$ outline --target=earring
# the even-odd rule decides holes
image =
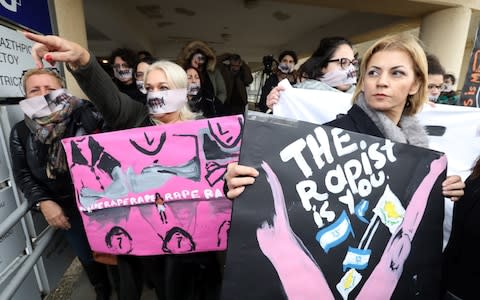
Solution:
[[[408,95],[407,98],[406,102],[405,107],[408,108],[411,106],[411,101],[412,95]]]

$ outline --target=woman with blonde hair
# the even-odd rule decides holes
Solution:
[[[38,67],[42,66],[41,58],[50,61],[60,61],[64,62],[82,89],[103,115],[110,127],[114,129],[124,129],[154,125],[170,124],[194,119],[198,116],[190,111],[187,101],[187,74],[179,65],[165,60],[158,61],[149,66],[144,77],[144,85],[147,92],[147,100],[145,105],[131,99],[128,95],[121,93],[88,50],[75,43],[56,36],[42,36],[30,33],[25,33],[26,38],[36,42],[32,49],[34,59]],[[193,295],[204,295],[198,299],[215,299],[219,287],[220,269],[217,262],[215,252],[207,252],[178,255],[144,256],[119,256],[120,291],[119,295],[120,299],[140,299],[144,280],[155,288],[157,299],[192,299]]]
[[[389,139],[395,142],[406,143],[422,147],[428,147],[428,137],[425,130],[421,125],[415,115],[426,101],[428,92],[427,87],[428,77],[427,62],[424,50],[415,37],[408,34],[399,34],[384,37],[371,46],[364,55],[360,69],[360,76],[353,97],[353,106],[347,113],[324,125],[336,127],[356,132]],[[236,198],[244,189],[246,185],[253,184],[254,178],[259,174],[254,168],[233,164],[229,165],[226,177],[229,198]],[[462,195],[464,185],[459,176],[449,176],[443,184],[444,196],[456,201]]]
[[[16,184],[23,193],[31,207],[37,207],[49,225],[62,231],[67,241],[78,257],[90,282],[94,288],[98,299],[110,299],[111,289],[106,266],[93,260],[92,254],[82,222],[81,217],[75,205],[75,198],[70,175],[68,170],[64,152],[60,142],[62,138],[94,133],[102,127],[103,121],[91,104],[70,94],[64,88],[64,79],[53,69],[42,68],[27,70],[22,77],[22,81],[25,94],[25,100],[20,101],[20,107],[25,114],[24,120],[17,123],[12,129],[10,136],[10,149],[12,161],[12,169]]]
[[[428,79],[427,60],[423,49],[414,36],[401,34],[384,37],[378,41],[365,53],[361,66],[359,81],[354,94],[352,108],[345,114],[325,125],[392,140],[398,143],[405,143],[421,147],[428,147],[428,137],[424,129],[415,116],[427,99],[427,85]],[[247,185],[254,184],[256,178],[260,173],[254,168],[231,163],[225,176],[226,180],[227,197],[232,199],[238,197],[244,190]],[[415,290],[425,282],[441,282],[441,261],[433,268],[420,271],[409,269],[402,270],[399,276],[415,279],[411,286],[406,288],[411,294],[403,296],[407,298],[415,297]],[[465,185],[459,176],[448,176],[442,184],[443,196],[456,200],[463,195]],[[386,278],[384,287],[375,282],[376,288],[383,293],[377,297],[386,298],[392,297],[382,292],[391,290],[391,282]],[[430,290],[431,294],[421,294],[424,299],[439,299],[441,294],[441,286]],[[298,261],[311,263],[308,269],[320,272],[316,265],[305,252],[305,257],[295,257]],[[409,224],[403,224],[407,227],[399,240],[407,246],[411,241]],[[287,249],[289,245],[282,245],[282,249]],[[318,278],[324,278],[320,273]],[[279,274],[280,278],[286,274]],[[325,298],[329,296],[324,292]],[[284,262],[278,261],[280,265]],[[443,201],[443,198],[437,200]]]

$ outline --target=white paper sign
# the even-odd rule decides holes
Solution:
[[[31,53],[32,42],[26,39],[21,32],[16,31],[0,25],[0,97],[23,97],[23,92],[21,86],[21,77],[23,70],[34,68],[34,62]]]

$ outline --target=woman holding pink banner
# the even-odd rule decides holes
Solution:
[[[102,114],[110,127],[114,129],[124,129],[154,125],[171,124],[194,119],[199,117],[190,111],[187,101],[187,73],[178,65],[168,61],[158,61],[152,64],[147,70],[144,77],[144,85],[147,92],[147,101],[145,105],[134,101],[125,94],[121,93],[88,50],[75,43],[56,36],[42,36],[30,33],[25,33],[26,38],[36,42],[32,49],[34,59],[38,67],[42,67],[42,58],[49,62],[58,61],[67,62],[67,67],[84,91]],[[218,295],[221,278],[220,271],[215,252],[206,252],[178,255],[146,256],[131,256],[125,255],[119,256],[120,290],[119,299],[140,299],[143,287],[142,276],[148,284],[153,284],[158,299],[216,299]],[[172,243],[165,246],[172,253],[176,253],[174,247],[189,247],[188,234],[179,230],[172,234]],[[162,201],[157,202],[161,211]],[[181,245],[180,238],[186,241]]]
[[[95,289],[98,299],[109,299],[111,290],[107,272],[106,266],[94,261],[81,218],[75,204],[75,198],[72,186],[72,180],[68,171],[64,152],[60,142],[62,138],[93,133],[101,128],[103,122],[98,114],[89,103],[70,94],[64,89],[63,80],[53,69],[32,69],[25,72],[22,79],[26,99],[19,102],[20,106],[25,114],[25,119],[13,127],[10,136],[10,147],[13,173],[17,184],[30,204],[38,208],[50,226],[61,229],[70,245],[79,259],[85,271],[90,282]]]

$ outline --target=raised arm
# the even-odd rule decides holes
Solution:
[[[144,105],[135,101],[127,95],[120,92],[109,76],[98,63],[95,58],[89,51],[78,44],[56,36],[43,36],[26,32],[25,37],[36,42],[32,48],[32,55],[37,67],[43,67],[42,58],[51,64],[58,62],[65,62],[67,67],[74,77],[79,85],[88,97],[95,105],[104,117],[108,125],[115,129],[120,129],[129,128],[140,125],[147,114],[147,110]]]

